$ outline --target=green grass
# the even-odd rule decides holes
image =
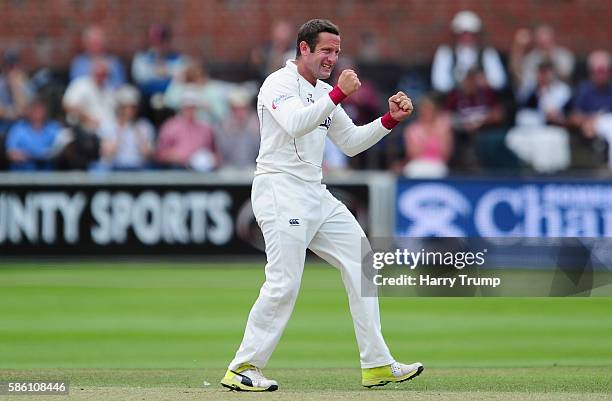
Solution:
[[[0,268],[0,378],[55,377],[71,378],[74,397],[97,399],[184,399],[226,399],[217,384],[240,341],[248,312],[264,279],[262,266],[233,265],[111,264],[44,266],[2,264]],[[428,367],[422,377],[399,386],[364,392],[359,385],[358,354],[344,289],[336,269],[310,264],[305,271],[300,297],[288,327],[266,371],[279,380],[285,395],[291,399],[352,399],[356,397],[394,399],[427,399],[441,393],[443,399],[554,399],[606,399],[611,391],[612,363],[612,298],[384,298],[380,300],[384,334],[395,357],[405,362],[420,360]],[[201,388],[202,379],[212,383],[211,387]],[[514,392],[515,396],[503,397],[504,392]]]

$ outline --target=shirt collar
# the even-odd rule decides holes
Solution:
[[[287,68],[292,72],[297,75],[298,78],[305,83],[314,88],[318,85],[319,79],[314,86],[299,73],[297,67],[296,61],[291,59],[286,61],[286,68]]]
[[[294,59],[290,59],[286,61],[286,67],[293,72],[299,75],[298,71],[297,70],[297,65]]]

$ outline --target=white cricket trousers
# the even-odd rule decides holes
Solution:
[[[394,362],[382,335],[377,297],[361,297],[361,241],[365,234],[354,217],[344,205],[333,197],[323,184],[303,181],[288,174],[277,173],[260,175],[254,178],[251,196],[254,214],[265,238],[267,261],[265,268],[266,280],[261,289],[258,297],[250,312],[242,342],[228,369],[235,369],[246,362],[263,369],[278,343],[292,313],[300,287],[307,247],[339,270],[347,293],[360,355],[361,368],[367,368],[387,365]]]

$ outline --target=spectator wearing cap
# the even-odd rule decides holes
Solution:
[[[507,76],[498,53],[493,47],[482,47],[482,21],[473,11],[464,10],[455,15],[451,24],[451,29],[454,35],[454,45],[441,45],[436,51],[433,62],[431,79],[433,88],[437,91],[445,93],[449,92],[461,82],[469,70],[476,68],[482,70],[489,86],[495,90],[501,90],[506,86]]]
[[[197,116],[198,120],[202,121],[212,126],[218,125],[230,115],[230,108],[227,93],[234,89],[232,84],[217,80],[212,79],[207,72],[202,62],[190,60],[182,71],[172,81],[168,87],[164,95],[164,105],[176,111],[180,108],[180,102],[184,93],[189,92],[196,94],[198,97],[199,107]]]
[[[105,84],[112,88],[118,87],[126,82],[126,76],[124,67],[120,60],[114,55],[107,53],[106,48],[106,35],[103,29],[97,25],[93,25],[86,28],[82,34],[82,44],[84,52],[78,55],[72,60],[70,68],[70,81],[80,77],[90,75],[94,59],[102,57],[108,62],[108,77]]]
[[[29,103],[32,98],[33,92],[27,73],[23,70],[19,64],[19,58],[17,53],[13,51],[6,51],[3,55],[0,70],[0,135],[7,132],[11,125],[20,118],[24,117]]]
[[[253,107],[251,94],[246,89],[236,88],[229,93],[228,97],[231,108],[231,115],[221,123],[219,128],[216,132],[216,139],[221,160],[221,166],[228,169],[247,170],[252,170],[255,166],[255,162],[259,149],[260,138],[259,133],[259,121],[254,107]]]
[[[161,166],[172,168],[189,168],[200,171],[210,171],[217,167],[219,160],[215,144],[214,135],[210,126],[197,120],[196,116],[198,107],[200,107],[198,94],[188,91],[183,94],[179,113],[164,123],[161,128],[156,153],[156,160]]]
[[[140,90],[146,98],[165,91],[170,83],[172,78],[178,75],[185,65],[185,58],[179,53],[171,48],[172,37],[171,32],[168,27],[160,25],[152,25],[148,32],[148,41],[149,45],[148,49],[137,53],[134,57],[132,64],[132,76]]]
[[[523,92],[531,90],[537,85],[538,75],[538,69],[541,64],[545,62],[550,62],[553,66],[556,77],[562,81],[569,82],[574,70],[575,58],[572,52],[568,49],[557,44],[555,33],[552,27],[545,25],[541,25],[536,27],[533,33],[528,29],[523,28],[518,30],[515,35],[510,54],[510,68],[514,77],[515,82],[515,86],[518,90]]]
[[[589,71],[589,79],[580,83],[576,91],[572,104],[572,112],[570,118],[571,125],[578,128],[586,138],[590,138],[601,137],[608,142],[608,162],[610,167],[612,167],[612,87],[611,64],[612,60],[609,52],[605,50],[596,50],[589,54],[587,62]]]
[[[104,124],[99,133],[101,141],[101,165],[117,170],[135,170],[147,167],[154,150],[154,128],[146,119],[138,118],[138,108],[140,96],[136,88],[130,85],[126,85],[119,88],[115,93],[116,105],[116,121]]]
[[[115,101],[113,91],[106,83],[108,78],[109,70],[108,62],[105,58],[99,57],[92,60],[90,75],[80,77],[71,82],[67,88],[63,100],[63,104],[66,114],[68,123],[73,126],[78,126],[89,132],[93,133],[97,132],[102,125],[114,122],[115,118]]]
[[[6,148],[11,170],[33,171],[34,170],[49,170],[53,168],[53,164],[51,160],[51,152],[56,139],[62,127],[57,122],[49,120],[46,105],[41,99],[36,99],[31,102],[27,109],[27,117],[19,121],[12,126],[8,134],[6,141]]]

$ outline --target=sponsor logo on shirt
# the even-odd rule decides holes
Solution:
[[[292,95],[283,94],[275,98],[272,102],[272,109],[276,110],[278,106],[285,101],[289,99],[295,97]]]
[[[289,219],[289,223],[291,226],[295,226],[300,225],[299,219]]]
[[[322,127],[328,130],[331,125],[332,121],[332,119],[331,117],[327,117],[324,122],[319,125],[319,127]]]

